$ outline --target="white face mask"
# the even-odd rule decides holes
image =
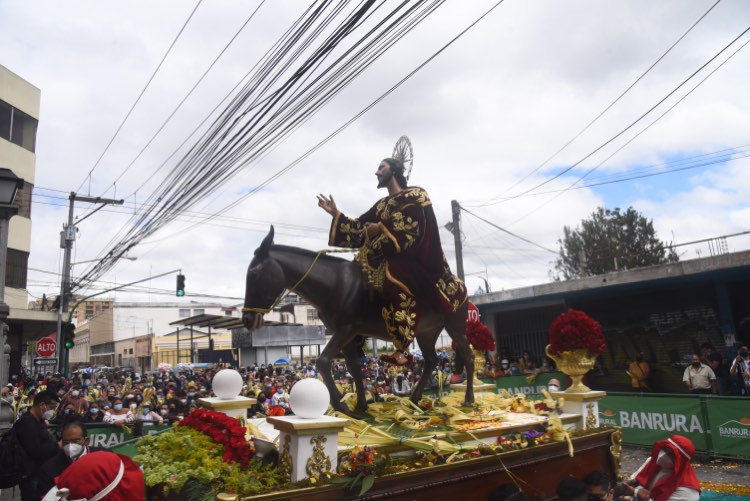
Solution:
[[[64,452],[68,458],[74,460],[78,458],[82,453],[84,449],[84,446],[76,443],[71,443],[63,446]]]
[[[548,391],[551,392],[555,392],[559,391],[559,387],[555,385],[549,385],[548,387]]]
[[[45,420],[48,420],[52,418],[54,414],[55,411],[53,410],[47,410],[42,414],[42,418]]]
[[[663,450],[659,452],[657,459],[655,463],[664,469],[670,470],[674,468],[674,460]]]

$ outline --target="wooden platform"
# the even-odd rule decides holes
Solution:
[[[287,491],[243,498],[246,501],[340,501],[348,500],[433,501],[447,500],[478,501],[488,499],[489,495],[497,486],[515,481],[524,491],[530,500],[554,500],[556,487],[560,480],[571,475],[580,479],[593,470],[605,471],[614,478],[618,473],[621,435],[617,428],[599,428],[573,438],[574,458],[569,457],[567,443],[552,443],[445,465],[434,466],[378,478],[371,490],[361,497],[357,497],[340,487],[331,485]],[[227,501],[237,498],[219,496],[218,500]]]

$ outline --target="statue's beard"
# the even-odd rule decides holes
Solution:
[[[377,174],[378,184],[377,188],[382,188],[387,187],[390,181],[393,177],[393,172],[389,170],[388,174],[378,175]]]

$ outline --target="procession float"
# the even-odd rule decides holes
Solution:
[[[486,500],[499,485],[514,484],[533,500],[554,499],[558,481],[571,475],[579,478],[596,469],[617,476],[622,436],[617,428],[599,425],[598,402],[606,393],[590,390],[580,380],[605,347],[601,326],[582,312],[566,311],[552,324],[546,353],[574,382],[565,392],[543,390],[538,398],[496,389],[475,378],[475,362],[484,362],[484,352],[495,350],[493,334],[480,322],[477,309],[470,310],[464,283],[452,274],[443,255],[433,209],[424,189],[406,186],[414,159],[410,141],[404,135],[397,143],[392,156],[379,163],[377,185],[390,193],[359,218],[347,218],[337,209],[332,197],[318,196],[318,205],[332,217],[329,244],[357,251],[354,261],[333,256],[331,251],[314,251],[274,244],[273,226],[255,251],[247,270],[242,321],[250,333],[264,325],[264,319],[291,291],[308,300],[332,335],[315,362],[320,379],[308,377],[293,384],[288,403],[293,414],[247,419],[247,410],[256,400],[238,396],[244,383],[239,373],[226,369],[217,373],[212,385],[216,398],[198,399],[202,407],[165,432],[140,439],[134,459],[142,465],[150,499],[292,501],[331,501],[349,499],[427,500],[458,498]],[[393,341],[398,350],[383,360],[400,365],[410,362],[406,348],[413,339],[418,343],[424,359],[423,376],[437,373],[436,341],[443,330],[450,336],[455,359],[451,381],[434,396],[424,395],[428,376],[418,379],[408,398],[386,395],[378,402],[367,401],[361,362],[363,340],[371,338]],[[345,392],[332,378],[332,360],[342,356],[355,384]],[[409,260],[389,258],[403,249],[410,249]]]
[[[215,398],[200,399],[201,408],[164,433],[141,438],[136,444],[135,459],[143,468],[150,500],[291,500],[310,501],[361,499],[431,500],[462,496],[472,499],[487,499],[492,491],[503,484],[515,484],[532,500],[554,499],[557,482],[570,475],[581,478],[595,469],[617,476],[622,438],[618,428],[599,425],[598,401],[605,395],[575,382],[566,391],[550,392],[545,390],[536,398],[520,393],[477,391],[472,404],[467,406],[464,385],[443,388],[437,396],[420,396],[419,401],[390,395],[359,412],[356,393],[344,393],[337,409],[330,405],[329,389],[317,378],[302,379],[293,386],[288,400],[294,415],[245,419],[247,409],[255,399],[238,396],[244,383],[238,372],[227,369],[218,372],[213,382]],[[582,312],[570,311],[561,315],[552,326],[547,351],[558,362],[560,369],[576,377],[605,348],[597,324]],[[469,339],[481,347],[481,337],[471,337],[477,326],[468,326]]]

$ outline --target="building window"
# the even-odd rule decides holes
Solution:
[[[35,152],[35,144],[38,121],[29,115],[15,108],[4,101],[0,101],[0,137],[5,139],[32,152]]]
[[[234,310],[228,309],[226,310],[224,310],[224,315],[228,316],[232,316]]]
[[[7,252],[6,269],[5,286],[20,289],[25,289],[27,285],[27,273],[29,253],[9,248]]]
[[[130,348],[129,350],[129,354],[132,355],[133,353],[133,348]]]
[[[307,310],[307,318],[308,322],[314,322],[318,320],[319,320],[319,315],[317,310],[312,308]]]
[[[18,207],[18,216],[29,218],[31,217],[31,212],[32,194],[34,185],[30,183],[25,182],[21,190],[18,191],[15,203]]]
[[[9,104],[4,102],[5,101],[0,100],[0,138],[10,141],[11,124],[12,116],[12,112],[13,108]]]
[[[190,309],[180,308],[179,311],[179,318],[186,318],[190,317]]]
[[[205,314],[205,310],[200,308],[197,308],[193,310],[193,315],[195,316],[199,315],[203,315]]]

